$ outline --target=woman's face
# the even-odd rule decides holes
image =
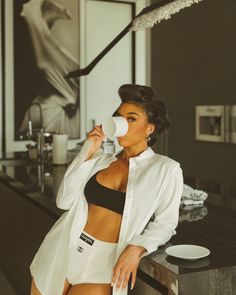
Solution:
[[[152,124],[148,123],[148,119],[147,115],[145,111],[142,107],[132,103],[122,103],[117,110],[114,115],[117,116],[121,116],[127,119],[128,123],[128,131],[126,135],[121,137],[117,137],[119,144],[120,145],[124,147],[129,147],[137,145],[141,143],[147,143],[147,139],[148,135],[152,133],[154,130],[154,124]]]

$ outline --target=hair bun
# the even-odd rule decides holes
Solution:
[[[118,91],[120,97],[123,103],[124,102],[129,100],[143,102],[147,102],[156,101],[153,89],[151,87],[147,86],[140,85],[134,84],[125,84],[121,86]]]

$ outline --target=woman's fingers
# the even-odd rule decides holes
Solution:
[[[91,130],[88,134],[88,136],[92,136],[96,135],[102,138],[104,137],[104,134],[101,127],[97,125],[94,127],[95,128]]]
[[[129,271],[128,270],[125,274],[125,275],[122,286],[121,285],[122,289],[125,289],[127,287],[131,272]]]
[[[117,279],[119,275],[121,270],[120,269],[118,266],[115,266],[112,278],[112,282],[111,285],[115,287],[115,284]]]
[[[95,128],[101,135],[101,136],[105,136],[102,129],[102,125],[96,125]]]
[[[135,284],[136,280],[137,272],[137,268],[136,270],[132,272],[132,277],[131,286],[131,290],[132,290]]]
[[[131,273],[132,272],[119,269],[119,273],[118,270],[114,272],[112,280],[112,286],[116,288],[117,289],[121,289],[119,288],[125,289],[127,287],[130,277]],[[135,281],[134,282],[135,284]]]
[[[102,137],[102,135],[96,130],[94,130],[88,134],[89,137],[94,136]]]
[[[97,130],[96,129],[94,130],[89,133],[88,132],[88,137],[92,137],[95,136],[100,138],[103,139],[103,135]]]
[[[120,271],[118,279],[117,279],[115,288],[118,289],[121,287],[125,278],[125,274],[126,274],[124,270],[120,269],[122,270]]]

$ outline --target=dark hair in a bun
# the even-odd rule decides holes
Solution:
[[[155,130],[150,136],[148,143],[149,146],[153,145],[155,142],[158,134],[162,134],[169,129],[170,123],[167,114],[167,110],[165,104],[156,98],[154,91],[151,87],[141,85],[129,84],[125,84],[120,87],[118,92],[123,104],[124,103],[133,103],[137,105],[142,107],[145,111],[147,115],[148,119],[148,123],[155,125]]]

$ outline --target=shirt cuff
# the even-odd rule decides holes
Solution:
[[[143,238],[137,236],[133,238],[128,242],[128,245],[132,245],[141,246],[145,248],[147,250],[141,254],[140,259],[144,257],[157,250],[156,244],[155,246],[152,242],[150,242],[144,241]]]

